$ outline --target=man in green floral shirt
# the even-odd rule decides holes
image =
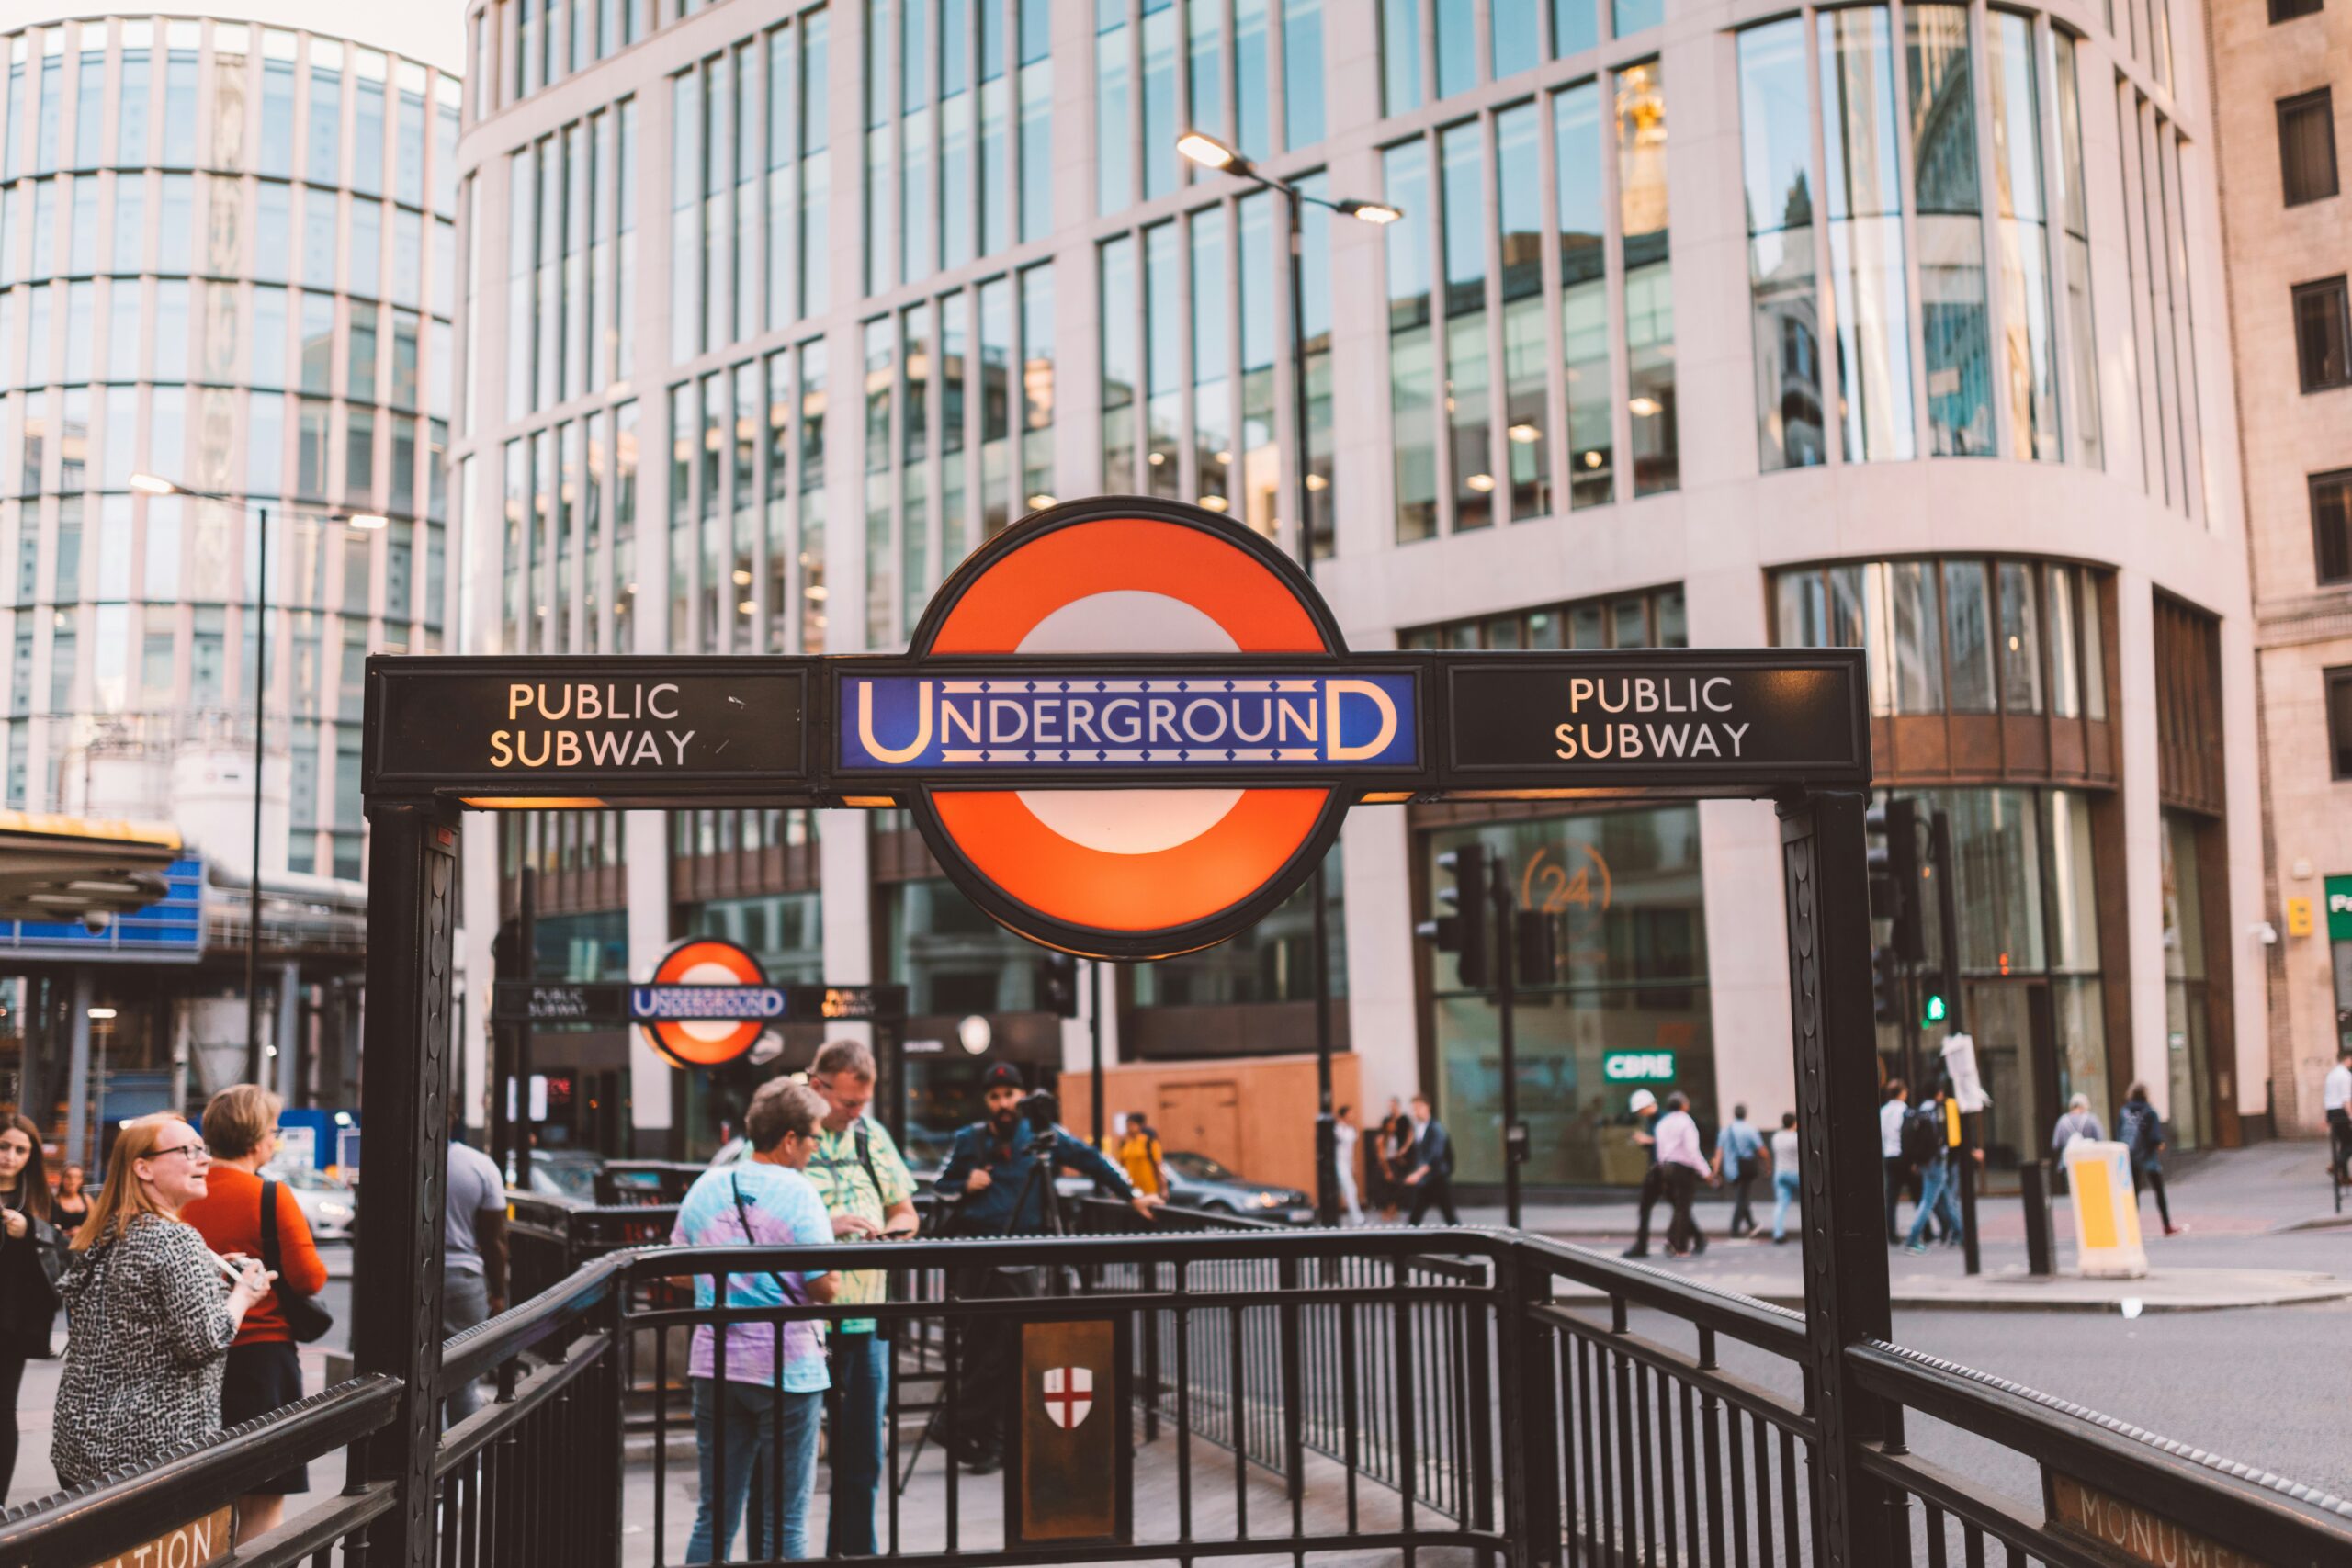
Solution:
[[[817,1149],[804,1171],[822,1197],[838,1240],[911,1237],[918,1228],[911,1178],[888,1133],[867,1114],[875,1090],[876,1063],[866,1045],[852,1040],[837,1040],[821,1046],[810,1068],[809,1084],[827,1104]],[[885,1416],[890,1365],[890,1345],[873,1319],[844,1319],[832,1337],[831,1492],[827,1555],[871,1555],[876,1552],[875,1512],[885,1452]],[[834,1302],[839,1305],[878,1302],[887,1296],[888,1271],[878,1269],[844,1272]]]

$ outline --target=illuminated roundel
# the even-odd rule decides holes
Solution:
[[[1302,883],[1337,832],[1348,801],[1328,788],[1213,787],[929,788],[915,799],[917,819],[941,864],[995,919],[1038,942],[1091,955],[1117,958],[1162,957],[1212,944],[1252,925]],[[1343,653],[1345,645],[1320,598],[1296,564],[1248,527],[1198,508],[1128,496],[1066,503],[1025,519],[979,548],[934,596],[910,643],[916,658],[986,655],[1111,656]]]
[[[662,1010],[654,1003],[665,987],[738,987],[765,990],[765,976],[754,955],[737,944],[718,939],[696,938],[679,942],[661,962],[648,986],[638,987],[639,1001],[633,1009],[652,1044],[678,1066],[690,1068],[718,1066],[748,1054],[767,1026],[756,1003],[741,1010],[752,1016],[739,1018],[666,1018],[643,1016]]]

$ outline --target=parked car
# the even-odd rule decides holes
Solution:
[[[567,1199],[582,1203],[594,1203],[596,1177],[604,1162],[601,1156],[583,1150],[533,1150],[529,1190],[534,1195]],[[512,1186],[514,1174],[510,1161],[507,1176]]]
[[[262,1168],[261,1177],[282,1184],[301,1211],[315,1243],[349,1241],[356,1217],[356,1194],[348,1184],[305,1164],[273,1162]]]
[[[1170,1203],[1213,1213],[1304,1224],[1314,1223],[1314,1203],[1311,1195],[1299,1190],[1248,1180],[1210,1157],[1191,1152],[1172,1151],[1164,1156],[1170,1180]]]

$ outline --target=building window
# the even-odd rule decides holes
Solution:
[[[2339,275],[2332,278],[2298,287],[2291,293],[2302,391],[2308,393],[2352,385],[2352,299],[2348,299],[2346,275]]]
[[[2327,720],[2333,778],[2338,780],[2352,779],[2352,668],[2338,668],[2325,671]]]
[[[2352,581],[2352,468],[2311,477],[2309,486],[2317,580],[2323,584]]]
[[[1399,634],[1399,647],[1408,650],[1587,649],[1687,647],[1687,610],[1683,590],[1677,585],[1647,592],[1547,605],[1405,630]]]
[[[2306,16],[2317,14],[2322,10],[2324,0],[2269,0],[2268,13],[2270,22],[2274,25]]]
[[[2278,102],[2277,111],[2284,203],[2292,206],[2333,197],[2339,189],[2331,90],[2324,87]]]

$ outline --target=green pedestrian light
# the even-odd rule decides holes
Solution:
[[[1925,998],[1923,1011],[1923,1025],[1930,1025],[1943,1022],[1947,1014],[1946,999],[1939,994],[1930,993]]]

